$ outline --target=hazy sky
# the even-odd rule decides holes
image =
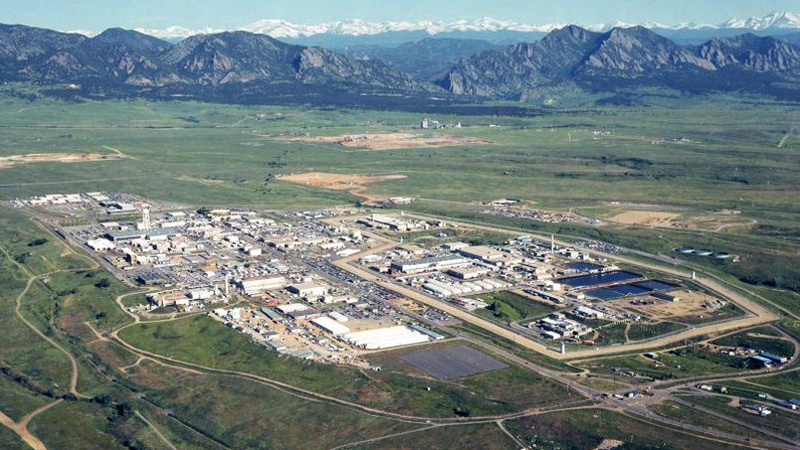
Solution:
[[[773,11],[800,12],[800,2],[795,0],[485,0],[8,0],[3,0],[0,6],[0,23],[20,23],[63,30],[82,29],[96,32],[114,26],[129,28],[163,28],[174,24],[192,28],[206,27],[231,28],[267,18],[277,18],[300,23],[342,20],[357,18],[372,21],[395,20],[446,20],[473,19],[486,16],[506,20],[513,20],[537,24],[552,22],[588,24],[616,21],[632,22],[655,21],[670,24],[687,21],[716,23],[734,17],[761,16]]]

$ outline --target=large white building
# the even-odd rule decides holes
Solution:
[[[468,266],[470,267],[458,268],[453,268],[448,270],[447,273],[450,275],[463,280],[475,279],[488,274],[491,272],[488,268],[480,267]]]
[[[326,294],[328,289],[327,287],[316,283],[306,282],[308,283],[301,283],[290,285],[287,288],[290,292],[301,296],[308,297],[318,297],[322,296]]]
[[[86,243],[91,249],[98,252],[111,250],[116,247],[114,243],[106,239],[102,238],[97,238],[99,239],[90,240]]]
[[[323,316],[311,320],[311,322],[319,327],[325,331],[335,336],[343,335],[351,332],[348,327],[333,319],[332,318]]]
[[[406,345],[428,342],[431,338],[429,336],[414,330],[406,326],[392,326],[394,327],[383,328],[350,333],[342,335],[343,340],[356,347],[363,348],[368,350],[389,348]]]
[[[286,284],[286,279],[282,276],[264,276],[260,277],[256,277],[241,279],[236,282],[237,286],[244,291],[245,294],[250,295],[255,295],[265,291],[283,288]]]
[[[470,264],[466,258],[456,255],[441,256],[392,262],[392,268],[404,273],[414,273],[429,270],[442,270],[450,268]]]

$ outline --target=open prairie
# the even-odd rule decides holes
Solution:
[[[52,161],[4,168],[0,182],[0,198],[9,199],[56,192],[114,191],[191,206],[244,206],[299,209],[398,196],[416,198],[409,210],[599,239],[614,244],[677,257],[674,248],[686,245],[739,255],[739,262],[680,255],[684,259],[751,282],[789,289],[800,289],[800,181],[800,144],[791,139],[778,146],[800,115],[780,104],[723,98],[685,101],[679,109],[667,100],[664,107],[636,108],[600,108],[582,111],[529,109],[529,117],[493,115],[456,115],[452,113],[434,116],[443,123],[462,122],[459,136],[498,144],[349,152],[330,151],[334,143],[306,142],[331,136],[413,134],[424,114],[398,112],[270,106],[244,106],[178,102],[117,101],[73,103],[50,100],[31,103],[5,95],[0,112],[0,157],[39,154],[110,154],[109,147],[127,156],[123,159],[88,161],[70,165]],[[485,207],[476,204],[510,196],[535,203],[537,208],[565,212],[573,210],[586,218],[586,222],[553,224],[481,214]],[[376,183],[333,184],[337,189],[281,181],[280,175],[316,172],[344,175],[405,175]],[[697,222],[702,226],[661,228],[677,210],[682,214],[673,223]],[[309,137],[299,141],[263,138],[291,134],[299,129]],[[641,217],[622,216],[619,224],[608,219],[626,211],[648,211]],[[602,219],[598,226],[588,222],[593,218]],[[794,309],[796,302],[781,300]],[[649,227],[660,226],[657,235]]]

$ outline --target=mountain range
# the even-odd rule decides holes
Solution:
[[[0,81],[37,83],[53,91],[73,91],[73,95],[119,96],[145,96],[157,98],[189,98],[233,102],[263,102],[300,96],[304,102],[323,103],[332,96],[360,97],[366,95],[400,99],[425,98],[429,101],[473,102],[485,99],[530,101],[563,95],[564,90],[613,94],[628,89],[659,87],[698,95],[718,91],[740,91],[800,101],[800,48],[778,38],[745,34],[711,39],[700,45],[681,45],[645,27],[613,28],[602,33],[571,25],[554,30],[540,40],[503,46],[477,40],[427,39],[390,48],[366,46],[348,47],[339,52],[324,48],[286,43],[261,33],[230,31],[190,36],[175,44],[136,31],[113,28],[92,37],[18,25],[0,25]]]
[[[192,86],[212,86],[254,83],[359,86],[415,91],[431,88],[407,74],[376,60],[361,60],[321,48],[287,44],[265,35],[240,31],[192,36],[175,45],[135,31],[113,28],[91,38],[76,34],[62,33],[19,25],[0,25],[0,64],[2,81],[28,81],[96,86],[162,87],[171,85]]]
[[[358,19],[310,24],[299,24],[277,19],[260,20],[238,28],[237,30],[269,35],[281,39],[293,39],[321,35],[363,36],[394,32],[422,31],[430,35],[457,32],[495,32],[506,31],[547,33],[563,27],[568,23],[531,24],[522,22],[483,17],[475,20],[439,21],[422,21],[418,22],[396,21],[371,22]],[[752,17],[745,19],[732,19],[716,24],[686,22],[673,25],[666,25],[658,22],[630,23],[618,22],[594,24],[588,24],[583,27],[597,32],[607,31],[613,28],[626,28],[639,25],[652,29],[673,30],[733,29],[754,31],[781,30],[800,30],[800,14],[785,12],[774,12],[762,17]],[[206,34],[228,30],[205,28],[193,30],[178,26],[173,26],[163,29],[136,29],[143,33],[166,39],[171,38],[184,38],[197,34]]]
[[[761,37],[749,33],[730,38],[715,38],[699,46],[682,46],[644,27],[616,28],[604,33],[593,32],[576,26],[567,26],[534,43],[520,43],[497,50],[487,51],[462,60],[435,83],[455,95],[469,95],[499,99],[524,100],[542,89],[575,86],[585,90],[615,92],[622,88],[657,86],[695,93],[738,90],[796,97],[800,79],[800,47],[772,37]]]

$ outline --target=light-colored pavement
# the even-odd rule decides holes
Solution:
[[[711,333],[717,333],[769,323],[779,319],[777,315],[762,305],[709,277],[699,275],[693,281],[718,295],[735,303],[747,311],[747,315],[739,319],[690,328],[684,331],[659,338],[628,344],[575,351],[571,351],[564,355],[559,354],[546,347],[544,351],[539,350],[544,345],[540,344],[536,347],[526,346],[554,358],[568,360],[598,356],[611,355],[626,352],[650,349],[664,346]],[[684,279],[689,276],[687,272],[667,266],[654,264],[617,254],[590,251],[591,254],[646,269],[660,272]],[[519,235],[520,231],[512,230],[501,227],[488,226],[456,221],[445,218],[413,214],[406,214],[406,216],[422,219],[432,219],[444,220],[462,227],[486,231],[507,233],[511,236]],[[549,241],[551,237],[530,233],[525,233],[540,240]],[[556,239],[555,243],[561,246],[572,247],[571,243]],[[483,328],[483,323],[492,323],[487,321],[477,321],[464,319]],[[436,303],[446,305],[445,303],[427,296],[417,293],[418,296],[426,297]],[[496,332],[492,329],[485,328],[489,331]],[[385,241],[388,239],[378,236]],[[349,261],[355,260],[350,256]]]
[[[406,287],[391,282],[366,270],[353,266],[349,262],[378,251],[375,249],[338,260],[332,263],[337,267],[361,278],[372,282],[384,288],[411,299],[440,310],[466,322],[473,324],[509,340],[526,348],[557,358],[563,356],[539,343],[487,320],[474,315],[454,306]]]

